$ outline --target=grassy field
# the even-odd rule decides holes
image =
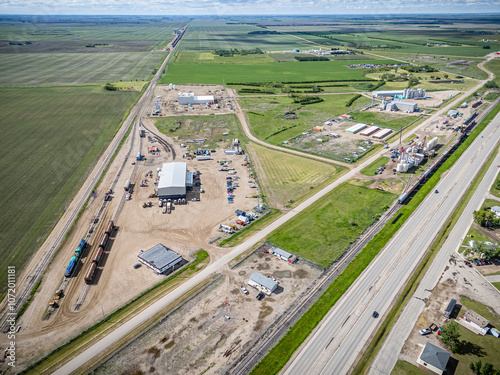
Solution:
[[[321,125],[326,121],[342,114],[348,109],[345,106],[346,102],[355,95],[350,94],[340,95],[322,96],[323,102],[306,105],[305,107],[295,111],[298,119],[287,119],[284,117],[285,111],[288,107],[295,109],[301,105],[293,102],[291,98],[287,97],[265,98],[241,98],[240,102],[245,111],[249,121],[252,133],[258,138],[270,143],[278,144],[283,141],[295,136],[306,130],[308,130],[317,125]],[[355,106],[361,106],[368,103],[369,99],[362,97],[355,102]]]
[[[7,265],[14,265],[19,269],[39,246],[64,209],[64,205],[69,197],[76,192],[85,178],[89,168],[96,160],[113,136],[126,110],[137,97],[138,92],[132,91],[111,92],[95,86],[84,87],[0,89],[0,126],[2,133],[0,144],[2,148],[2,167],[0,171],[0,204],[2,208],[0,216],[0,246],[2,257],[0,264],[0,284],[5,286]],[[29,103],[29,110],[25,109]]]
[[[500,171],[498,175],[497,175],[496,179],[491,188],[490,191],[491,194],[499,198],[500,198],[500,189],[497,187],[500,187]]]
[[[148,78],[161,60],[167,55],[162,52],[145,52],[143,53],[97,53],[89,54],[67,53],[21,54],[0,54],[0,64],[3,73],[0,77],[0,86],[38,86],[42,85],[104,83],[118,81],[144,80]]]
[[[390,159],[389,157],[380,157],[380,158],[376,160],[372,163],[366,167],[361,170],[360,173],[366,176],[373,176],[377,169],[382,166],[386,164]]]
[[[367,79],[362,76],[362,69],[348,69],[346,65],[360,63],[356,60],[336,61],[324,61],[302,62],[265,63],[253,64],[250,59],[248,64],[216,64],[210,63],[182,64],[174,63],[168,65],[166,72],[162,79],[162,83],[195,83],[222,84],[254,82],[302,82],[328,80],[346,80]],[[374,60],[369,63],[393,63],[393,60]]]
[[[344,168],[298,156],[270,149],[254,143],[251,143],[246,146],[250,153],[258,177],[269,205],[273,207],[282,208],[293,205],[296,201],[301,199],[304,195],[314,193],[329,182],[337,178],[339,174]]]
[[[499,87],[500,85],[500,60],[499,58],[495,58],[497,59],[492,60],[485,64],[485,68],[489,70],[493,73],[494,73],[496,77],[495,77],[494,81],[496,82]]]
[[[159,131],[170,137],[174,137],[180,141],[195,139],[207,138],[207,141],[201,146],[212,148],[218,146],[223,147],[234,138],[242,139],[243,137],[239,129],[235,115],[230,114],[228,115],[204,116],[175,116],[162,118],[156,120],[156,126]],[[195,144],[190,148],[197,149],[201,144]],[[229,136],[222,136],[223,132],[229,132]],[[224,140],[219,143],[219,139]]]
[[[226,64],[247,65],[264,64],[275,63],[275,60],[270,57],[266,54],[235,55],[230,57],[220,56],[211,52],[190,52],[184,51],[176,54],[175,64]]]
[[[326,267],[336,260],[357,237],[370,225],[376,220],[376,215],[382,213],[385,207],[395,199],[396,195],[349,184],[343,184],[314,204],[311,208],[295,217],[293,220],[273,234],[269,239],[273,243],[301,257],[309,260],[321,266]]]
[[[391,375],[423,375],[428,374],[426,371],[420,370],[416,363],[414,364],[409,363],[409,362],[398,360],[396,364],[391,372]]]

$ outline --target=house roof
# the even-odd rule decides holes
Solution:
[[[292,255],[292,254],[282,249],[277,247],[273,247],[271,250],[272,252],[280,255],[288,259],[293,256]]]
[[[443,371],[446,369],[447,364],[450,357],[450,353],[445,350],[438,347],[428,342],[425,347],[420,356],[421,360],[428,363],[433,366]]]
[[[277,282],[259,273],[255,272],[250,276],[250,280],[254,281],[256,283],[261,285],[269,290],[274,291],[277,286]]]

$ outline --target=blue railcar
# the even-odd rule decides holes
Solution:
[[[77,256],[76,258],[75,256],[71,258],[66,269],[65,273],[65,277],[70,277],[75,267],[77,260]]]

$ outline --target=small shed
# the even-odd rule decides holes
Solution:
[[[298,261],[298,258],[292,254],[282,249],[277,247],[270,248],[270,252],[275,256],[282,260],[284,260],[290,263],[294,263]]]
[[[417,361],[421,368],[426,368],[440,375],[445,371],[448,362],[451,354],[445,350],[438,347],[428,342],[422,351]]]

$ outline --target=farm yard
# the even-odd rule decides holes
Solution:
[[[316,126],[321,125],[326,121],[339,116],[347,111],[346,104],[355,94],[341,94],[339,95],[327,95],[320,97],[325,101],[318,103],[310,104],[303,106],[297,103],[293,103],[292,99],[288,97],[262,98],[241,98],[240,102],[248,117],[252,133],[258,138],[270,143],[278,144]],[[366,105],[371,101],[367,98],[361,96],[353,105],[354,108]],[[283,117],[288,109],[294,110],[297,118],[291,119]]]
[[[6,269],[7,265],[15,265],[19,269],[41,243],[63,210],[68,198],[76,192],[86,177],[89,168],[97,159],[112,138],[125,112],[138,96],[137,91],[108,91],[96,86],[44,88],[0,88],[0,123],[2,134],[0,145],[2,149],[2,167],[0,171],[1,206],[0,221],[1,232],[0,243],[2,254],[0,269]],[[0,273],[0,284],[6,286],[7,273]],[[24,183],[19,185],[20,177]]]
[[[254,143],[248,143],[247,148],[253,163],[267,202],[271,207],[275,207],[282,210],[295,205],[306,196],[316,192],[327,184],[341,175],[345,168],[282,152],[270,149]]]
[[[85,84],[92,83],[103,84],[107,82],[142,80],[148,79],[154,70],[167,54],[163,52],[139,52],[137,53],[94,53],[90,54],[70,53],[16,54],[0,54],[0,64],[4,73],[0,78],[0,86],[32,86],[66,84]]]
[[[389,193],[344,183],[313,204],[310,209],[298,215],[286,226],[279,229],[268,240],[280,247],[286,248],[290,252],[324,267],[331,265],[363,231],[377,219],[377,215],[382,213],[395,199],[397,195]]]

